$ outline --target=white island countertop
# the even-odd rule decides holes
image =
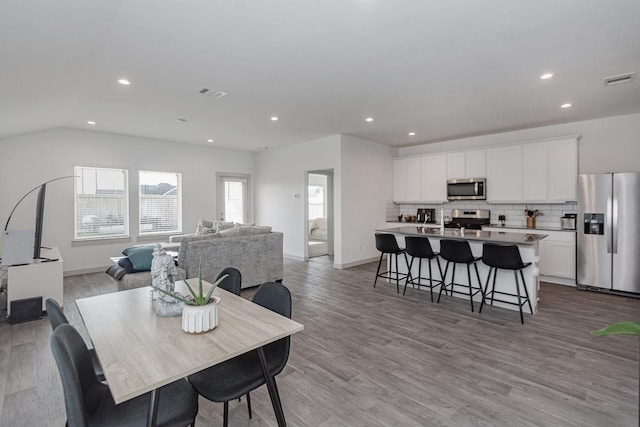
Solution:
[[[431,237],[441,239],[458,239],[474,241],[521,245],[532,245],[547,237],[547,234],[521,233],[494,231],[487,231],[466,229],[463,231],[460,229],[447,229],[441,230],[429,228],[425,228],[421,226],[403,226],[376,230],[376,232],[381,232],[405,235]]]

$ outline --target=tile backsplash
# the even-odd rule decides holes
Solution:
[[[505,215],[505,225],[515,227],[526,227],[525,207],[530,210],[538,210],[542,214],[535,219],[538,226],[546,227],[560,227],[561,223],[560,219],[565,213],[577,213],[577,203],[551,204],[492,204],[480,201],[456,201],[443,204],[402,204],[388,203],[386,207],[386,213],[387,221],[398,221],[399,214],[408,214],[415,215],[418,208],[434,208],[436,211],[436,221],[440,223],[441,208],[444,208],[445,221],[450,219],[452,209],[487,209],[491,211],[491,224],[498,224],[498,215]]]

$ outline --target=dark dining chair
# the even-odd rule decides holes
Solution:
[[[146,425],[150,401],[150,393],[125,401],[116,406],[107,385],[99,381],[93,370],[88,349],[83,339],[74,327],[68,324],[62,324],[53,331],[51,339],[51,348],[62,380],[67,418],[67,427],[85,427],[92,425],[125,427]],[[182,379],[162,387],[159,391],[157,426],[179,426],[194,425],[198,410],[198,396],[186,380]]]
[[[249,418],[251,414],[249,393],[266,383],[257,351],[254,350],[236,357],[225,362],[218,364],[192,375],[188,379],[199,394],[211,401],[224,403],[224,411],[223,426],[228,427],[228,402],[246,395],[249,408]],[[290,319],[291,317],[292,304],[290,292],[283,284],[275,282],[268,282],[261,285],[251,301]],[[284,368],[288,359],[290,348],[290,337],[288,336],[263,347],[269,373],[275,378]]]
[[[48,298],[45,302],[47,313],[52,329],[53,330],[57,329],[57,327],[63,324],[69,324],[69,322],[61,307],[57,301],[52,298]],[[102,367],[97,356],[94,349],[89,349],[92,365],[96,375],[100,381],[104,381],[105,379]]]
[[[223,289],[236,295],[240,295],[241,290],[242,278],[240,271],[235,268],[231,267],[227,267],[220,272],[216,279],[217,281],[221,276],[228,275],[218,286]]]

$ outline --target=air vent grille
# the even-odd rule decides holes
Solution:
[[[635,72],[630,72],[632,73],[627,73],[619,75],[608,77],[604,79],[604,85],[607,86],[630,82],[634,78]]]
[[[227,95],[227,93],[219,90],[213,91],[211,89],[207,88],[202,88],[199,92],[199,94],[206,96],[211,96],[215,98],[219,99]]]

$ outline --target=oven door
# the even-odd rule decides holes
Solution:
[[[447,181],[447,196],[448,200],[486,200],[486,179],[478,179],[475,178],[471,179],[452,179]]]

